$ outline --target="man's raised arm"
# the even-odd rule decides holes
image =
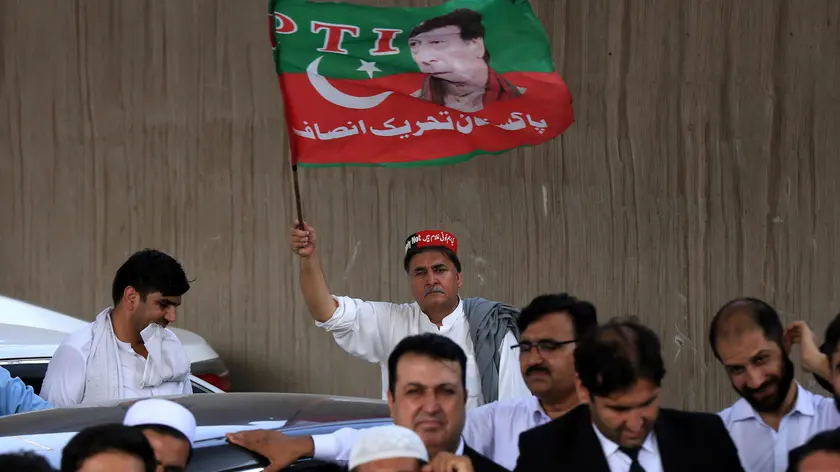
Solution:
[[[300,283],[305,302],[312,318],[317,322],[324,323],[330,319],[338,307],[338,302],[333,298],[327,285],[318,255],[316,245],[317,237],[315,229],[304,222],[303,229],[299,229],[297,219],[291,231],[291,248],[300,258]]]

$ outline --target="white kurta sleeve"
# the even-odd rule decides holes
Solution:
[[[491,459],[494,454],[495,422],[494,418],[497,408],[498,402],[493,402],[470,410],[466,413],[466,419],[462,435],[466,444],[481,454]],[[509,428],[510,424],[502,425]]]
[[[51,403],[56,407],[62,407],[81,403],[84,395],[86,364],[85,360],[79,351],[63,344],[58,347],[50,361],[43,381],[39,396]]]
[[[501,400],[526,396],[532,396],[522,376],[519,360],[518,352],[510,348],[518,343],[512,332],[507,332],[500,347],[500,355],[498,399]]]
[[[312,435],[314,450],[313,458],[318,460],[339,463],[345,463],[349,461],[350,452],[358,437],[360,431],[352,428],[342,428],[330,434],[318,435]]]
[[[391,338],[395,336],[392,330],[392,322],[394,313],[401,305],[385,302],[370,302],[359,299],[332,296],[338,303],[338,307],[330,319],[323,323],[315,322],[316,326],[323,328],[332,334],[337,344],[348,353],[371,362],[378,363],[385,361],[390,353],[391,347]]]

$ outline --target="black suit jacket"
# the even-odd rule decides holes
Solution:
[[[464,446],[463,455],[469,457],[472,463],[475,472],[509,472],[509,471],[493,461],[479,453],[465,444]]]
[[[736,448],[721,419],[715,414],[661,409],[654,429],[664,472],[743,472]],[[582,405],[549,423],[524,432],[519,437],[519,456],[515,472],[559,471],[568,472],[610,472],[601,444],[593,429],[588,406]]]

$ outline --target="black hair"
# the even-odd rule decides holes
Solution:
[[[734,315],[747,314],[763,333],[765,338],[774,342],[785,352],[783,340],[784,334],[784,328],[777,312],[772,306],[762,300],[748,297],[743,297],[729,301],[718,310],[711,322],[709,333],[709,343],[716,358],[720,360],[717,348],[717,340],[721,330]]]
[[[22,451],[15,453],[7,453],[0,455],[0,471],[7,472],[55,472],[55,470],[45,458],[31,451]]]
[[[404,258],[404,268],[406,272],[408,272],[411,259],[416,255],[430,250],[439,251],[453,263],[458,274],[462,271],[462,266],[458,257],[450,248],[443,246],[425,246],[418,248],[414,247],[407,251]]]
[[[457,26],[460,30],[460,36],[462,40],[467,41],[485,37],[485,28],[482,22],[482,16],[479,12],[465,8],[457,8],[449,13],[423,21],[418,25],[413,28],[409,35],[409,39],[423,33],[450,26]],[[484,60],[489,63],[490,59],[490,54],[485,46],[485,51]]]
[[[834,361],[833,357],[840,341],[840,314],[838,314],[829,324],[825,332],[823,344],[820,347],[820,351],[827,356],[830,367],[834,365]],[[824,379],[815,373],[813,376],[817,383],[824,389],[834,394],[834,390],[833,386],[828,379]],[[831,370],[833,371],[833,366]]]
[[[148,294],[159,292],[164,296],[181,296],[190,289],[190,283],[181,265],[172,257],[162,252],[151,249],[144,249],[133,254],[117,271],[113,281],[112,290],[112,296],[115,307],[120,302],[127,287],[132,286],[140,295],[143,301]]]
[[[98,454],[112,451],[121,452],[136,457],[143,463],[146,472],[154,472],[157,465],[154,451],[146,438],[140,430],[129,426],[115,423],[93,426],[82,430],[71,439],[63,449],[61,461],[61,472],[76,472],[86,460]]]
[[[187,436],[179,430],[167,425],[150,423],[148,424],[141,424],[133,426],[141,431],[149,430],[162,435],[167,436],[184,441],[189,445],[189,453],[187,461],[189,465],[193,455],[193,449],[192,444]]]
[[[820,349],[822,353],[828,356],[830,361],[840,342],[840,314],[837,314],[833,320],[829,324],[826,329],[824,337],[824,341]]]
[[[575,368],[582,384],[594,396],[605,396],[631,388],[638,380],[647,380],[659,387],[666,372],[661,352],[661,344],[655,333],[647,327],[630,318],[616,318],[592,330],[578,342],[574,355]]]
[[[559,313],[568,313],[573,323],[576,338],[582,337],[597,326],[597,311],[593,304],[587,301],[580,300],[566,293],[544,294],[535,298],[521,310],[517,322],[518,329],[521,334],[528,326],[548,315]]]
[[[425,356],[435,360],[455,361],[461,366],[461,379],[463,388],[466,392],[466,356],[462,348],[456,343],[447,337],[433,333],[424,333],[403,338],[392,351],[388,359],[389,390],[394,397],[397,378],[397,365],[401,357],[407,354],[413,354]]]
[[[789,452],[789,459],[788,472],[797,472],[802,462],[810,455],[817,452],[821,452],[840,455],[840,428],[819,433],[813,436],[803,445],[794,449]]]

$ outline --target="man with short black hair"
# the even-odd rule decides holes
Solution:
[[[742,464],[747,472],[784,472],[787,467],[788,451],[802,444],[817,433],[840,426],[840,417],[830,398],[812,393],[795,381],[795,367],[789,356],[792,344],[801,344],[801,364],[804,369],[828,378],[826,357],[820,352],[807,325],[800,321],[794,322],[786,329],[775,309],[763,300],[746,297],[732,300],[721,307],[711,322],[709,334],[710,347],[725,369],[732,385],[741,398],[719,414],[737,447]]]
[[[8,453],[0,455],[0,471],[7,472],[55,472],[55,470],[45,458],[31,451],[26,451],[17,453]]]
[[[821,432],[810,439],[803,445],[793,450],[789,455],[789,461],[788,472],[831,472],[840,470],[840,429]]]
[[[104,472],[108,471],[133,472],[155,472],[156,466],[154,451],[143,434],[137,429],[120,424],[104,424],[83,429],[66,444],[62,452],[60,472]]]
[[[394,424],[412,429],[419,435],[426,447],[431,465],[439,463],[453,464],[470,462],[475,472],[504,472],[504,468],[474,450],[462,438],[465,416],[466,394],[466,354],[452,339],[433,333],[424,333],[407,337],[400,341],[389,356],[388,400]],[[239,431],[227,436],[230,442],[260,454],[271,461],[265,472],[280,471],[301,457],[312,457],[316,447],[311,436],[290,437],[274,430]],[[346,432],[356,439],[359,431],[343,427],[336,435]],[[340,462],[347,462],[346,456]]]
[[[659,408],[660,387],[665,371],[659,339],[650,329],[632,320],[611,320],[580,340],[574,353],[575,366],[578,377],[577,387],[582,405],[547,424],[522,433],[519,440],[520,453],[516,472],[535,472],[560,470],[572,472],[684,472],[742,472],[736,449],[718,416],[713,414],[688,412]]]
[[[803,445],[791,450],[788,456],[789,461],[788,472],[812,472],[832,470],[840,470],[840,427],[821,432],[811,438]],[[840,313],[831,322],[826,329],[823,344],[819,350],[826,356],[825,363],[827,374],[815,368],[815,375],[819,380],[823,375],[827,385],[833,392],[834,406],[840,412]],[[815,339],[805,323],[795,322],[793,328],[799,331],[792,336],[794,342],[802,342],[803,352],[809,344],[815,344]]]
[[[560,416],[578,404],[576,391],[573,354],[577,340],[597,326],[597,314],[594,305],[564,293],[538,296],[523,309],[518,320],[518,327],[521,332],[520,344],[512,349],[518,352],[521,371],[534,395],[497,401],[468,411],[462,435],[465,442],[476,451],[507,469],[514,468],[518,455],[518,439],[521,432],[546,423]],[[288,442],[301,441],[305,444],[303,454],[327,461],[345,462],[357,438],[360,430],[344,428],[334,433],[314,436],[310,439],[288,440]],[[281,463],[289,463],[300,456],[290,456]]]
[[[467,410],[500,399],[531,396],[519,370],[516,353],[511,350],[518,340],[516,321],[518,310],[509,305],[480,298],[461,298],[459,294],[462,278],[457,239],[449,232],[437,230],[420,231],[406,238],[403,263],[415,302],[403,304],[367,301],[350,297],[331,295],[319,260],[317,232],[305,223],[302,230],[296,226],[291,229],[291,248],[300,258],[300,284],[308,310],[316,325],[330,332],[338,345],[352,355],[380,365],[382,376],[382,397],[387,398],[388,367],[386,361],[390,352],[403,337],[423,333],[438,333],[455,341],[467,354]]]
[[[50,362],[42,385],[41,396],[58,407],[82,403],[92,403],[113,400],[193,393],[190,378],[190,362],[182,345],[174,333],[165,327],[176,320],[176,310],[190,285],[182,267],[175,259],[159,251],[147,249],[133,254],[117,271],[112,286],[113,306],[101,311],[92,324],[78,330],[70,335],[59,345]]]
[[[471,9],[459,8],[446,14],[423,21],[410,32],[408,42],[411,53],[420,71],[426,75],[421,89],[411,95],[458,111],[473,112],[481,110],[493,102],[510,100],[521,96],[525,90],[512,84],[490,67],[490,53],[485,44],[485,30],[480,13]]]

